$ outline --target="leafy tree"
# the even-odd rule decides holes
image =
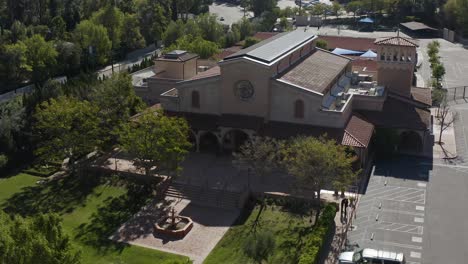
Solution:
[[[173,44],[181,37],[184,35],[184,26],[183,21],[179,20],[175,22],[173,21],[172,20],[169,24],[163,35],[163,42],[166,47],[168,47]]]
[[[36,87],[41,85],[48,79],[53,76],[56,63],[57,63],[56,59],[58,55],[57,51],[56,51],[52,42],[46,42],[42,36],[38,35],[33,35],[32,37],[25,40],[25,44],[27,49],[26,53],[27,63],[31,67],[32,73],[32,82],[36,84]]]
[[[181,170],[180,165],[188,151],[191,145],[188,140],[189,127],[187,123],[184,119],[173,117],[167,117],[160,111],[156,112],[148,111],[139,116],[137,121],[128,123],[123,126],[120,135],[120,143],[123,149],[131,155],[135,157],[135,165],[144,169],[146,175],[150,175],[153,168],[156,167],[156,172],[178,173]]]
[[[257,17],[259,16],[266,11],[271,12],[272,12],[275,7],[277,7],[277,0],[251,0],[251,8],[253,12],[255,17]]]
[[[112,5],[108,4],[106,7],[98,11],[92,15],[91,20],[94,24],[99,24],[103,26],[107,29],[108,36],[112,43],[112,47],[115,48],[119,47],[121,39],[122,32],[124,20],[124,14],[116,7]]]
[[[357,12],[361,10],[363,5],[364,4],[360,1],[351,1],[353,2],[349,2],[345,7],[345,10],[348,12],[352,12],[353,14],[354,19],[356,19],[356,16]]]
[[[98,107],[85,100],[83,101],[70,97],[62,96],[56,99],[53,98],[48,101],[43,102],[36,108],[34,129],[35,134],[38,136],[39,141],[36,153],[41,158],[53,160],[59,158],[68,157],[71,168],[74,169],[74,163],[78,157],[91,151],[99,144],[100,140],[100,129],[99,131],[100,120],[98,116]]]
[[[240,40],[243,40],[248,37],[253,35],[254,31],[254,27],[252,23],[250,20],[244,17],[245,18],[242,18],[238,25],[240,34]]]
[[[245,39],[245,42],[243,48],[246,48],[256,44],[259,42],[260,42],[260,40],[256,38],[250,37],[249,37]]]
[[[5,168],[8,163],[8,157],[6,155],[2,154],[0,154],[0,171],[4,168]]]
[[[171,9],[171,4],[169,1],[157,0],[148,0],[144,1],[141,1],[138,6],[138,16],[140,20],[141,31],[147,43],[156,43],[156,41],[163,39],[163,34],[166,28],[169,25],[172,12]]]
[[[23,142],[21,140],[23,132],[24,133],[26,122],[27,116],[25,115],[25,111],[20,95],[8,101],[4,102],[0,104],[0,147],[3,153],[10,155],[18,151],[21,147]]]
[[[244,245],[244,253],[258,264],[262,264],[262,262],[267,260],[273,254],[275,247],[275,241],[273,236],[271,232],[266,231],[262,231],[257,234],[253,234],[249,236]]]
[[[316,47],[327,50],[328,48],[327,49],[328,44],[327,41],[323,40],[324,39],[319,39],[318,41],[317,39],[316,46]]]
[[[274,168],[278,167],[279,155],[278,155],[281,143],[274,139],[266,137],[253,137],[252,139],[245,142],[240,148],[239,152],[233,154],[234,158],[233,163],[240,168],[247,168],[250,173],[250,169],[259,177],[263,180],[264,176],[272,172]]]
[[[59,73],[64,74],[69,77],[76,74],[80,72],[81,55],[82,51],[79,45],[71,42],[59,41],[56,44],[56,49],[58,53],[57,62],[59,63],[57,68]]]
[[[432,70],[432,76],[436,82],[436,88],[442,88],[442,84],[441,83],[445,74],[446,73],[445,68],[441,63],[436,63],[438,64],[433,65]]]
[[[285,168],[291,175],[295,176],[301,186],[308,186],[316,194],[314,197],[320,205],[320,193],[323,188],[332,184],[337,188],[345,188],[340,184],[336,184],[342,182],[348,182],[356,177],[356,173],[352,170],[352,165],[355,160],[355,156],[350,154],[345,146],[338,144],[333,140],[329,140],[324,138],[307,137],[299,136],[290,141],[283,149],[283,153],[284,157],[283,162]],[[315,224],[318,222],[319,212],[317,212]]]
[[[80,263],[80,254],[74,251],[68,237],[62,230],[60,218],[57,214],[40,214],[27,219],[17,215],[12,218],[0,209],[0,220],[2,224],[0,227],[0,244],[3,248],[0,252],[0,263],[52,263],[75,264]]]
[[[28,75],[32,70],[31,66],[28,63],[26,55],[27,51],[27,46],[21,41],[14,44],[7,45],[5,46],[1,62],[3,70],[8,80],[13,83],[21,83],[22,81],[26,80]]]
[[[331,9],[333,13],[338,19],[340,15],[343,8],[338,2],[334,1],[331,7]]]
[[[52,19],[50,23],[50,30],[52,38],[57,39],[63,39],[66,31],[66,24],[62,17],[58,16]]]
[[[292,28],[288,21],[286,17],[282,17],[280,18],[280,22],[279,24],[282,30],[284,31],[288,31],[292,29]]]
[[[145,47],[146,44],[144,39],[140,32],[139,23],[137,17],[134,15],[125,15],[124,21],[123,23],[121,41],[121,45],[126,51],[129,50],[134,50],[136,49]]]
[[[87,59],[84,63],[91,64],[92,59],[96,59],[98,64],[106,64],[111,48],[111,41],[108,36],[106,28],[101,25],[97,25],[87,20],[85,20],[78,24],[74,33],[74,36],[77,42],[79,43],[83,50],[83,54],[85,55]],[[90,50],[92,51],[90,55]]]
[[[99,116],[101,120],[100,128],[103,135],[102,144],[103,147],[112,147],[117,141],[117,130],[123,123],[127,122],[129,117],[144,109],[144,104],[141,99],[135,94],[130,75],[126,74],[114,74],[111,78],[99,83],[91,95],[92,100],[99,109]]]
[[[219,43],[219,41],[223,35],[224,34],[224,30],[223,25],[218,22],[216,15],[210,14],[206,13],[208,14],[202,14],[196,17],[196,22],[198,25],[200,29],[202,38],[209,41],[217,43]]]
[[[16,20],[17,21],[14,21],[11,27],[11,38],[12,42],[16,43],[17,41],[24,40],[26,37],[26,29],[25,25],[21,22]]]

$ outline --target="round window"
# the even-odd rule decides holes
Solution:
[[[249,81],[245,80],[240,80],[242,81],[238,81],[235,85],[234,92],[236,96],[242,100],[247,100],[251,99],[254,95],[254,89],[252,85]]]

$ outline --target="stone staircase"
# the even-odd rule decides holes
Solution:
[[[174,198],[180,198],[189,200],[193,203],[198,205],[212,207],[227,209],[231,210],[241,208],[240,202],[241,198],[241,193],[224,190],[205,188],[198,186],[185,184],[176,182],[172,182],[168,188],[166,192],[166,196]]]

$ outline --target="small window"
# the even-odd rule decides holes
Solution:
[[[192,101],[192,108],[200,108],[200,96],[198,91],[192,91],[191,97]]]
[[[385,53],[382,53],[380,59],[380,60],[384,61],[385,59]]]
[[[304,116],[304,102],[301,100],[297,100],[295,101],[294,110],[294,117],[297,118],[303,118]]]

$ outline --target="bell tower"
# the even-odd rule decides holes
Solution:
[[[378,84],[385,86],[388,91],[405,97],[411,97],[411,89],[413,82],[413,75],[415,66],[417,62],[416,48],[419,47],[414,40],[401,37],[399,36],[375,40],[375,43],[377,47],[377,54]]]

